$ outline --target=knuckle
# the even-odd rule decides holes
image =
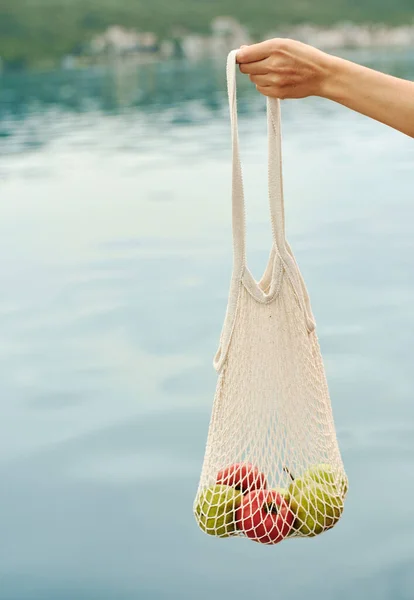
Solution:
[[[277,43],[275,46],[275,51],[278,53],[282,53],[286,52],[289,48],[291,40],[290,40],[286,38],[278,38],[277,41],[276,39]]]
[[[291,65],[286,65],[283,70],[283,74],[285,78],[286,79],[290,78],[291,79],[297,76],[297,70]]]
[[[283,43],[284,39],[285,38],[273,38],[271,42],[271,46],[273,51],[277,51],[280,47],[281,43]]]
[[[283,50],[286,51],[292,50],[292,48],[296,43],[296,41],[289,38],[284,38],[283,41]]]
[[[273,85],[277,85],[278,86],[282,84],[283,83],[282,80],[281,76],[277,73],[272,73],[270,77],[270,80]]]
[[[270,65],[269,65],[272,71],[277,71],[277,69],[279,65],[279,58],[277,53],[275,52],[271,55],[270,60]]]

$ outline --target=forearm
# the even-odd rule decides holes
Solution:
[[[324,84],[321,87],[321,96],[327,98],[394,128],[414,138],[414,82],[404,80],[384,74],[339,58],[332,57]]]

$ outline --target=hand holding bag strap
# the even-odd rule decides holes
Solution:
[[[268,135],[268,172],[269,202],[273,237],[275,250],[282,262],[295,290],[306,317],[308,331],[312,331],[315,327],[310,309],[309,299],[295,260],[285,237],[285,224],[282,171],[280,99],[267,98]],[[236,278],[241,278],[246,262],[245,234],[246,226],[244,191],[239,146],[237,108],[236,80],[237,50],[233,50],[229,53],[227,61],[227,83],[231,125],[232,149],[232,217],[233,239],[233,273]]]
[[[236,84],[237,50],[233,50],[229,53],[227,61],[227,83],[231,125],[232,149],[232,215],[234,260],[236,271],[242,270],[246,262],[245,236],[246,228],[244,191],[239,146]],[[269,179],[269,200],[273,237],[275,245],[281,255],[286,254],[283,192],[281,158],[280,100],[268,99],[268,111],[269,169],[268,173]]]

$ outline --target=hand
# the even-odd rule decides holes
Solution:
[[[236,53],[241,72],[249,75],[257,90],[266,96],[284,99],[291,98],[302,98],[313,95],[330,99],[358,112],[390,126],[414,138],[414,82],[393,77],[343,59],[329,55],[308,45],[293,40],[277,38],[242,48]]]
[[[323,97],[326,82],[329,78],[335,58],[315,48],[294,40],[277,38],[249,46],[244,46],[237,52],[237,62],[239,63],[241,72],[249,75],[251,80],[256,86],[257,90],[264,95],[282,99],[291,98],[302,98],[314,95]]]

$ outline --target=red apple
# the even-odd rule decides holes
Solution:
[[[242,504],[236,511],[236,524],[238,529],[244,532],[246,536],[255,541],[265,544],[275,544],[287,537],[291,530],[294,520],[294,515],[285,499],[276,490],[256,490],[244,496]]]
[[[267,489],[267,484],[266,479],[264,474],[260,472],[258,468],[249,463],[236,463],[218,472],[216,481],[217,485],[227,485],[243,492],[243,494],[259,489]]]

